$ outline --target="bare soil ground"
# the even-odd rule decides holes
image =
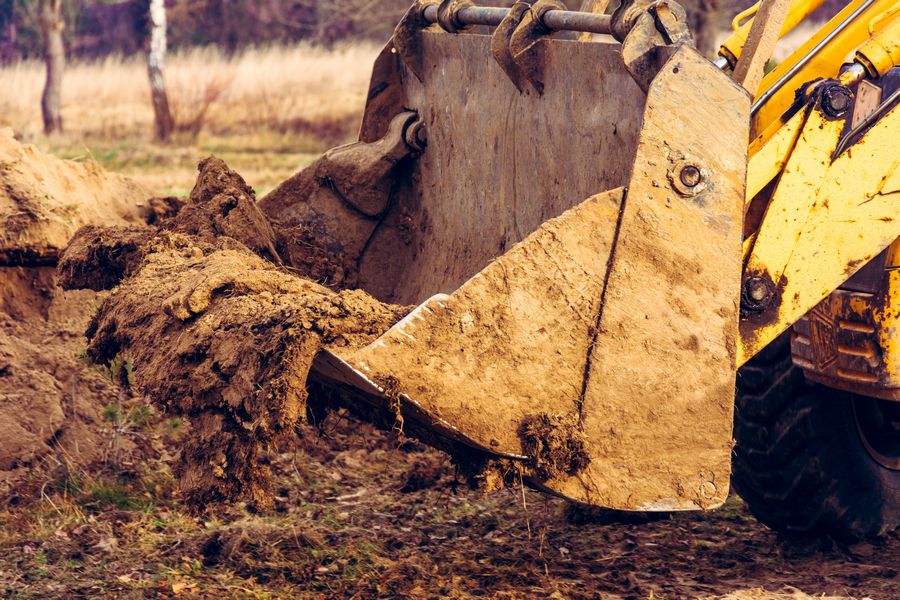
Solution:
[[[37,477],[1,497],[0,587],[8,597],[229,597],[324,598],[368,597],[463,598],[683,598],[718,597],[737,592],[735,598],[806,598],[794,588],[816,596],[895,599],[900,561],[900,537],[893,537],[880,546],[836,547],[824,541],[783,540],[750,517],[737,497],[716,513],[665,516],[649,522],[616,522],[599,513],[573,511],[566,503],[531,491],[507,490],[483,497],[456,484],[453,469],[443,455],[412,442],[405,442],[340,415],[331,415],[315,430],[305,427],[297,442],[273,455],[276,510],[256,515],[241,505],[227,506],[197,518],[184,513],[167,466],[177,443],[167,423],[148,424],[132,433],[154,441],[160,449],[134,472],[105,467],[65,480]]]

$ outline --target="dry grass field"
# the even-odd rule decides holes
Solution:
[[[41,133],[40,99],[44,81],[44,67],[40,61],[25,61],[0,70],[0,89],[8,91],[0,97],[0,127],[11,127],[20,138],[67,158],[98,160],[105,167],[131,175],[163,193],[183,195],[193,184],[197,159],[215,153],[244,175],[260,191],[268,190],[326,148],[354,138],[364,103],[371,65],[380,49],[376,44],[359,43],[326,49],[303,45],[251,49],[229,57],[214,48],[200,48],[170,56],[166,72],[172,108],[179,130],[170,145],[153,144],[153,116],[145,64],[140,57],[126,58],[114,56],[98,62],[70,64],[64,79],[63,114],[66,135],[46,140]]]

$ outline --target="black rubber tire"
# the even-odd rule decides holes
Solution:
[[[825,535],[847,542],[875,538],[897,528],[900,523],[900,471],[887,468],[872,458],[861,439],[854,416],[854,404],[860,397],[807,382],[801,370],[791,363],[789,333],[776,340],[738,372],[735,419],[735,446],[732,481],[735,490],[745,501],[756,518],[775,530],[796,534]]]

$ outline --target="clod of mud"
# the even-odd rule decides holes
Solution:
[[[160,225],[169,219],[175,217],[185,204],[185,201],[176,197],[156,197],[150,199],[148,203],[149,207],[149,213],[146,218],[147,225]]]
[[[11,130],[4,129],[0,131],[0,254],[0,265],[54,265],[57,256],[78,228],[91,223],[122,225],[142,223],[149,212],[146,201],[152,195],[144,187],[122,176],[106,172],[95,163],[66,161],[44,154],[31,145],[24,145],[15,140]]]
[[[210,157],[200,162],[198,179],[191,193],[189,202],[177,212],[177,217],[164,224],[165,228],[175,232],[197,236],[200,240],[211,243],[221,237],[226,236],[236,240],[266,259],[280,264],[281,259],[275,247],[276,235],[269,222],[257,206],[254,191],[248,186],[240,175],[230,169],[221,159]]]
[[[585,448],[585,438],[575,418],[543,414],[527,417],[523,422],[520,429],[523,451],[532,458],[534,472],[544,479],[550,479],[564,474],[573,475],[585,468],[590,460]]]
[[[498,459],[482,457],[469,457],[465,460],[455,461],[459,474],[463,476],[470,488],[485,494],[516,486],[521,484],[525,475],[521,464],[508,459]]]
[[[119,283],[121,279],[130,275],[139,264],[145,254],[147,245],[157,231],[153,228],[142,226],[118,227],[106,227],[89,225],[80,229],[72,239],[60,260],[58,268],[63,289],[89,289],[97,291],[110,289]]]
[[[147,245],[147,252],[135,273],[116,288],[102,305],[88,331],[88,354],[95,362],[108,363],[119,355],[130,362],[138,387],[172,413],[188,417],[193,427],[176,470],[186,499],[193,505],[242,497],[259,507],[269,506],[273,498],[264,454],[279,437],[290,432],[305,418],[306,379],[313,357],[323,345],[347,346],[369,342],[402,317],[406,309],[382,304],[357,291],[333,292],[314,283],[287,274],[231,238],[224,237],[210,244],[196,237],[163,231]],[[196,213],[182,211],[177,219]]]
[[[322,236],[315,233],[309,225],[280,226],[276,223],[277,248],[282,258],[295,274],[334,289],[344,289],[352,286],[356,281],[356,262],[326,242]]]

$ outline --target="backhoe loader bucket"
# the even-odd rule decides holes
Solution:
[[[312,377],[399,415],[406,424],[505,465],[534,486],[580,502],[623,510],[675,510],[717,507],[728,492],[741,262],[742,216],[750,97],[682,38],[641,45],[629,35],[623,42],[556,39],[527,20],[550,21],[539,4],[508,17],[495,29],[459,29],[459,22],[429,25],[436,5],[408,17],[376,64],[360,142],[383,145],[400,122],[411,156],[390,155],[385,206],[369,211],[357,258],[359,286],[384,300],[419,305],[373,344],[356,351],[320,353]]]

